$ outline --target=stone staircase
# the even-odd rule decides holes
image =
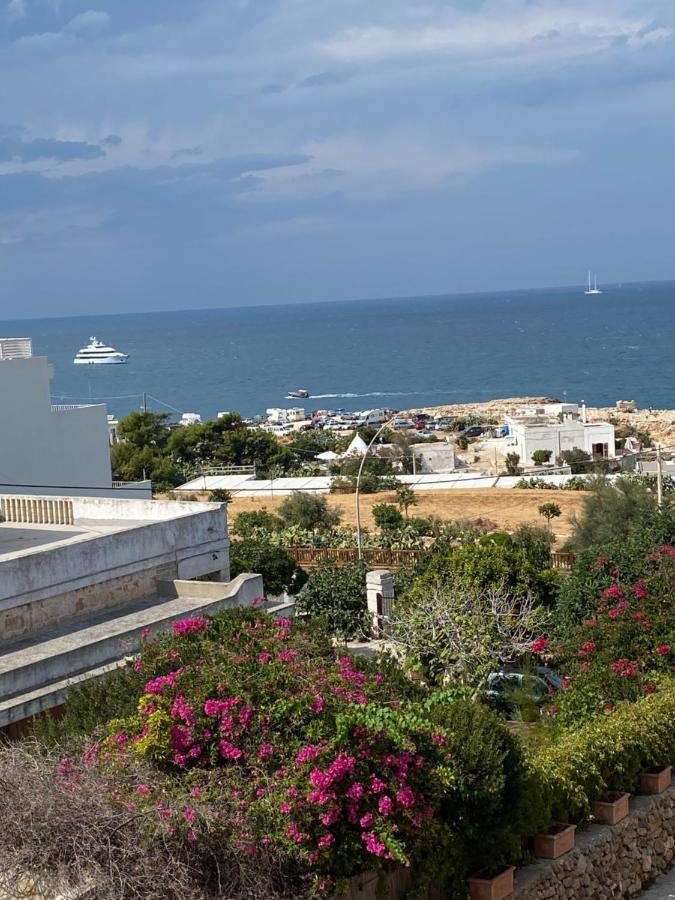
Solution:
[[[0,642],[0,728],[6,728],[63,703],[68,687],[87,679],[100,677],[125,663],[125,658],[138,652],[144,629],[149,628],[150,634],[168,630],[173,622],[191,615],[208,614],[227,607],[247,606],[264,592],[261,576],[244,574],[228,583],[179,581],[162,584],[158,595],[123,606],[108,608],[32,634],[19,640]],[[264,607],[276,614],[284,614],[284,606],[265,603]]]

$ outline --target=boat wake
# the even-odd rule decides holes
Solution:
[[[411,396],[415,396],[421,392],[389,392],[375,391],[377,392],[353,393],[331,393],[311,395],[309,399],[353,398],[378,397]]]

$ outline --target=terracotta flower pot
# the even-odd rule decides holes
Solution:
[[[469,889],[472,900],[503,900],[513,892],[515,867],[510,866],[504,869],[496,875],[491,877],[483,873],[478,873],[469,879]]]
[[[614,792],[609,792],[603,799],[591,802],[592,812],[596,822],[605,824],[614,825],[623,820],[629,814],[629,802],[630,794],[616,791]]]
[[[556,824],[551,827],[547,833],[535,836],[534,841],[534,846],[535,854],[539,857],[549,859],[556,859],[573,849],[575,845],[575,839],[576,825]]]
[[[672,778],[672,766],[665,766],[663,767],[657,767],[647,770],[640,774],[640,789],[643,794],[659,794],[664,792],[670,787]]]

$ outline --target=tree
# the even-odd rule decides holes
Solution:
[[[210,502],[225,503],[230,503],[232,500],[232,492],[226,489],[216,489],[211,491],[209,497]]]
[[[506,453],[505,462],[506,470],[509,475],[516,475],[520,474],[521,470],[519,465],[520,461],[520,455],[514,452]]]
[[[311,494],[304,492],[294,492],[279,505],[278,513],[285,527],[294,526],[310,531],[315,530],[330,530],[339,524],[341,517],[341,509],[329,507],[326,498],[321,495]]]
[[[375,523],[382,531],[391,531],[401,527],[403,524],[403,516],[399,509],[393,504],[383,503],[373,506],[372,512]]]
[[[156,447],[159,451],[165,447],[171,433],[167,423],[170,417],[169,413],[157,413],[136,411],[120,419],[117,430],[118,435],[124,443],[128,444],[137,449],[144,449],[150,447]]]
[[[408,508],[417,504],[417,498],[414,491],[407,485],[403,484],[399,484],[396,489],[397,506],[404,512],[406,519],[408,518]]]
[[[571,450],[565,450],[558,456],[557,463],[560,465],[569,465],[571,469],[572,474],[587,474],[591,469],[591,456],[586,452],[578,448],[574,448]]]
[[[532,459],[536,466],[540,466],[550,461],[552,454],[552,450],[540,449],[532,452]]]
[[[264,509],[242,512],[237,515],[232,526],[232,533],[238,537],[243,538],[249,538],[254,536],[256,532],[263,532],[272,533],[280,531],[282,527],[282,522],[278,517]]]
[[[546,502],[538,507],[538,513],[546,519],[549,531],[551,530],[551,520],[561,516],[561,508],[556,502]]]
[[[570,545],[576,552],[593,545],[601,545],[625,537],[632,532],[644,513],[656,508],[656,495],[645,482],[628,476],[618,477],[613,484],[598,475],[591,484],[592,492],[584,498],[581,516],[572,520],[574,530]]]
[[[437,584],[434,590],[420,598],[411,594],[395,605],[391,623],[393,641],[407,657],[417,662],[431,681],[438,684],[453,684],[480,689],[488,675],[502,664],[514,661],[527,650],[535,637],[543,632],[546,614],[532,596],[518,597],[510,593],[497,583],[483,589],[466,580],[457,580],[452,586]]]
[[[286,588],[291,592],[297,591],[304,583],[306,576],[303,570],[299,568],[291,555],[281,547],[273,545],[268,541],[248,538],[232,542],[230,549],[230,561],[232,578],[243,573],[253,573],[262,575],[265,592],[270,595],[278,595]]]
[[[118,427],[118,434],[121,440],[111,447],[111,463],[114,476],[123,481],[139,481],[145,479],[151,479],[156,490],[169,490],[181,483],[183,479],[180,470],[174,463],[166,451],[170,430],[167,423],[169,417],[166,413],[134,412],[120,420]]]
[[[367,566],[359,561],[340,567],[323,564],[311,571],[306,583],[297,600],[297,611],[312,616],[319,616],[325,618],[332,634],[342,639],[349,639],[362,636],[368,633],[366,580]]]

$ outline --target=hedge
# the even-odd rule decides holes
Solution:
[[[531,753],[532,769],[542,780],[550,798],[553,821],[582,822],[589,817],[591,799],[598,799],[609,790],[635,791],[640,771],[658,765],[667,765],[675,760],[675,684],[669,680],[660,691],[633,703],[619,704],[613,712],[598,717],[574,731],[560,731],[550,744]]]

